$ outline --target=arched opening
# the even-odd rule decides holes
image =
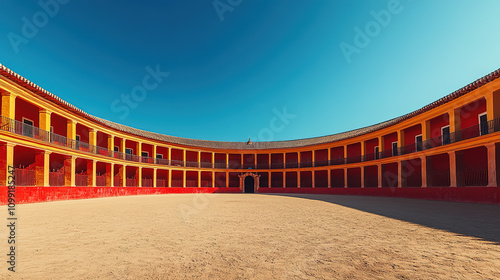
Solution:
[[[246,176],[244,182],[244,192],[247,193],[254,193],[254,178],[251,176]]]

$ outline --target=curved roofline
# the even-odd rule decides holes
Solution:
[[[67,102],[18,74],[0,63],[0,75],[1,75],[34,93],[75,113],[92,121],[116,130],[151,139],[175,144],[182,145],[205,148],[222,149],[240,149],[244,150],[296,148],[335,142],[364,135],[377,130],[388,127],[423,113],[466,94],[500,77],[500,68],[483,77],[417,110],[396,118],[376,124],[361,128],[339,133],[323,136],[292,140],[276,141],[253,142],[249,143],[245,142],[230,142],[222,141],[202,140],[172,136],[147,131],[123,125],[94,116],[86,112]]]

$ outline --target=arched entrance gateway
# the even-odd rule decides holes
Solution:
[[[240,188],[243,194],[244,193],[258,193],[260,175],[248,172],[241,175],[238,175],[240,179]]]

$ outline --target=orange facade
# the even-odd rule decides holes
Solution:
[[[7,185],[8,175],[7,166],[16,167],[16,186],[25,186],[195,188],[238,188],[242,192],[319,192],[314,189],[418,188],[497,187],[500,134],[500,71],[496,71],[445,97],[416,111],[387,122],[349,132],[309,139],[275,142],[221,142],[187,139],[145,132],[96,118],[78,109],[39,87],[1,65],[0,70],[1,113],[0,146],[0,185]]]

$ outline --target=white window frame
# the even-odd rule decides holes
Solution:
[[[147,151],[141,151],[141,156],[144,157],[149,157],[149,152]],[[146,154],[146,156],[142,155],[145,154]]]
[[[446,126],[441,127],[441,135],[442,141],[441,145],[445,145],[444,142],[444,137],[443,137],[444,135],[443,130],[446,128],[450,128],[450,125],[446,125]],[[451,129],[450,131],[450,137],[451,135]],[[451,143],[451,138],[450,141]]]
[[[482,132],[481,121],[481,117],[485,115],[487,116],[487,112],[485,110],[485,112],[478,114],[478,121],[479,131],[479,135],[483,136],[481,135],[483,135]]]
[[[158,159],[163,159],[163,154],[158,154],[157,152],[156,157]],[[159,156],[161,157],[158,157]]]
[[[22,118],[22,123],[25,124],[24,121],[26,120],[30,122],[31,122],[31,126],[34,126],[34,121],[30,119],[23,117]],[[27,123],[26,125],[28,125]]]
[[[418,150],[418,143],[417,139],[419,136],[422,137],[422,144],[423,142],[423,135],[421,134],[419,134],[415,136],[415,147],[417,152]],[[423,151],[423,146],[422,149]]]
[[[134,149],[132,148],[125,148],[125,154],[133,155],[134,153]],[[127,153],[127,150],[130,150],[131,152],[132,153]]]
[[[391,143],[391,152],[392,156],[396,156],[394,153],[394,143],[395,145],[395,142],[397,147],[398,143],[399,142],[395,141]]]

